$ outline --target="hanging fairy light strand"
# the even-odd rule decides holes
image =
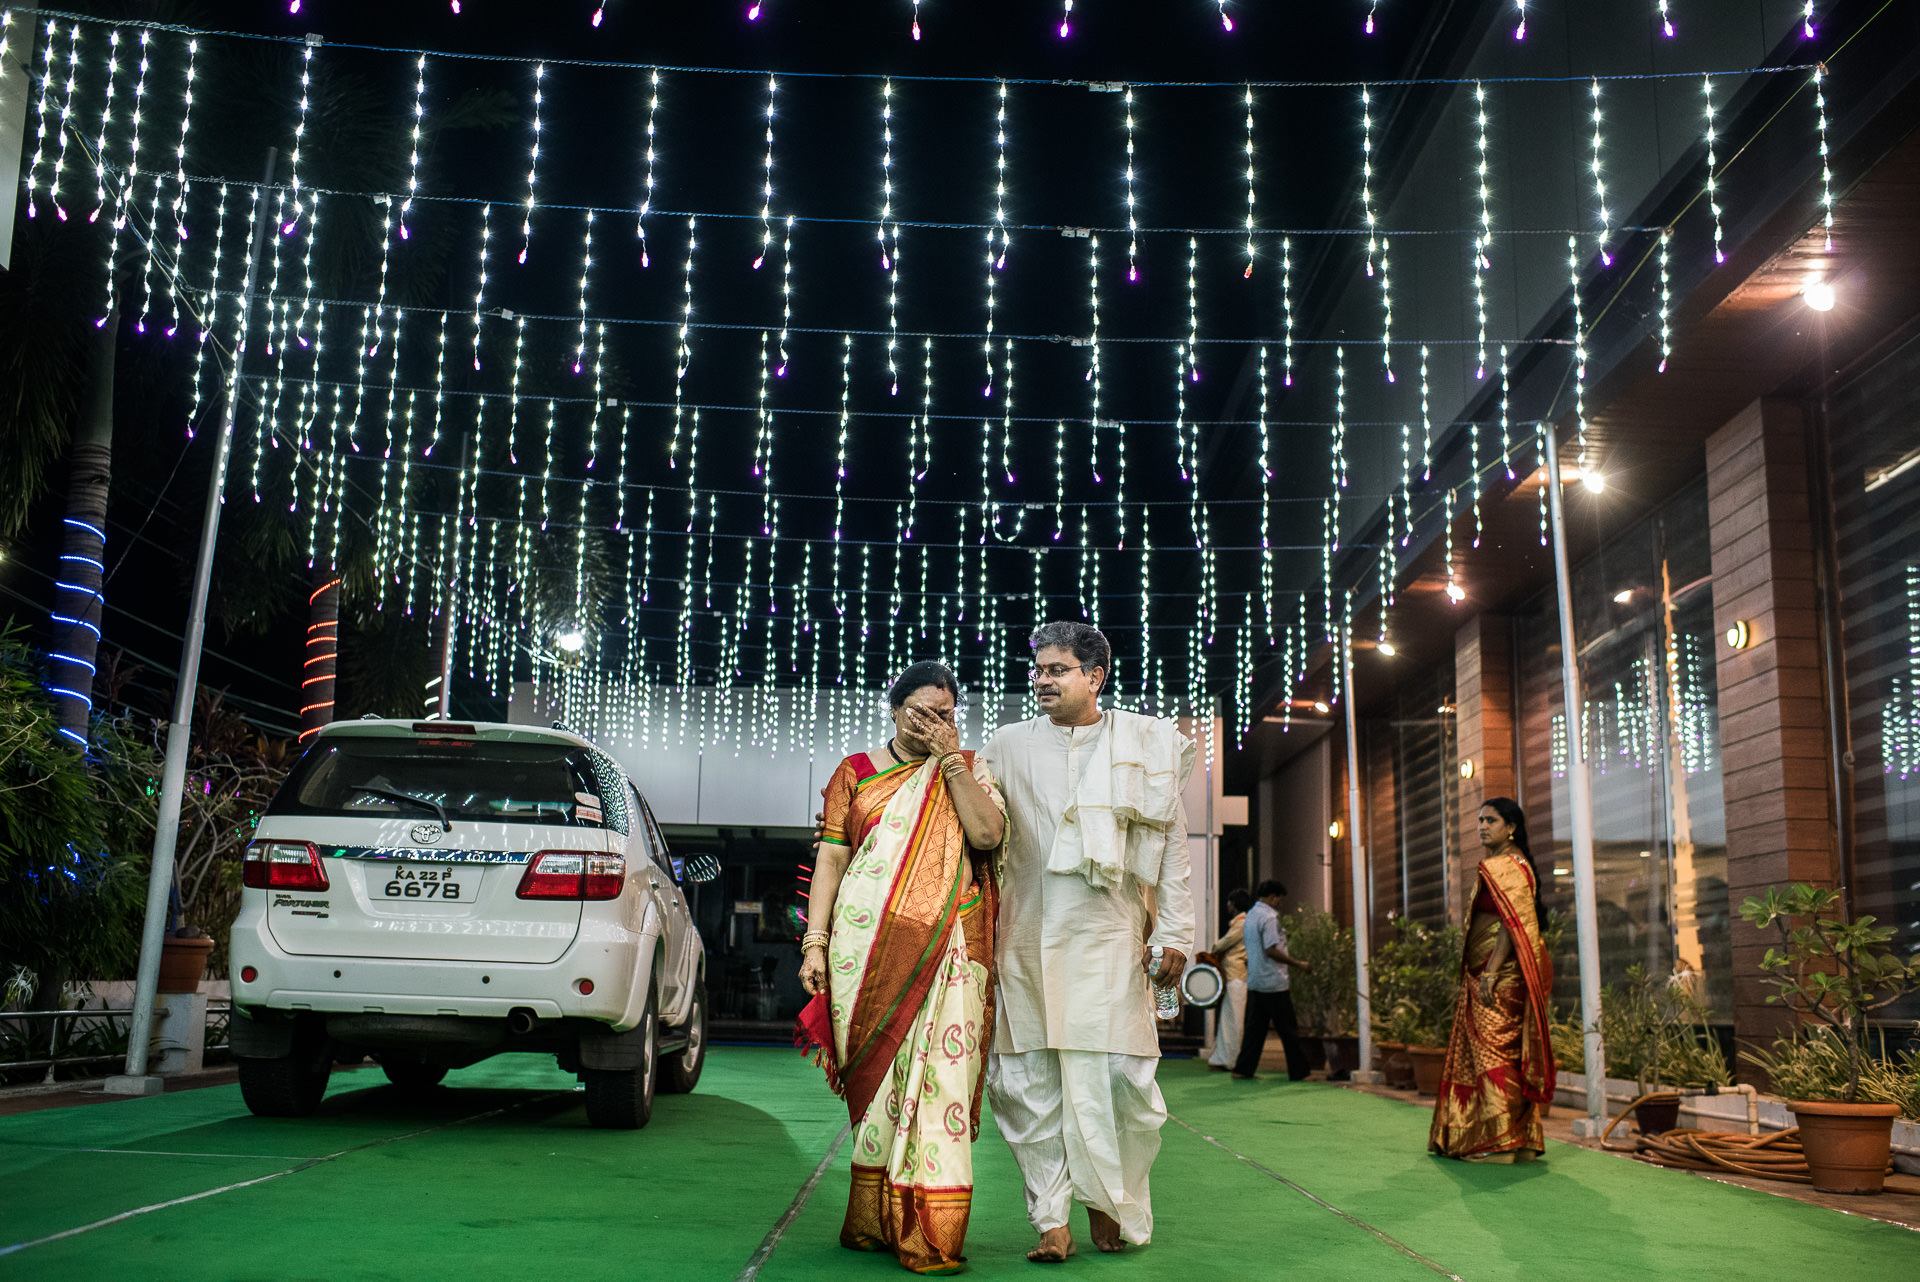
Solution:
[[[1705,138],[1706,152],[1705,198],[1713,223],[1713,242],[1714,262],[1718,264],[1726,261],[1722,246],[1722,209],[1718,202],[1718,180],[1716,150],[1717,137],[1716,118],[1712,76],[1709,74],[1703,77],[1704,112],[1706,120]]]
[[[1272,478],[1268,417],[1269,407],[1268,350],[1263,343],[1259,350],[1259,389],[1258,428],[1260,452],[1258,462],[1261,478],[1261,563],[1260,586],[1266,643],[1270,647],[1274,644],[1273,621],[1274,559],[1271,540],[1271,511],[1270,490]]]
[[[411,131],[407,195],[399,215],[399,235],[402,240],[410,240],[411,233],[407,220],[419,190],[420,151],[423,135],[426,54],[421,54],[417,60],[415,95],[412,112],[413,120]]]
[[[881,121],[883,150],[881,162],[881,205],[877,230],[881,268],[888,276],[888,336],[886,349],[891,395],[898,396],[899,380],[897,360],[899,284],[898,223],[892,226],[893,244],[889,250],[889,221],[893,218],[892,142],[892,88],[890,77],[882,85]]]
[[[80,27],[76,22],[70,30],[68,48],[68,71],[63,102],[59,113],[58,142],[48,194],[57,216],[62,221],[67,221],[68,214],[60,199],[60,190],[65,169],[65,160],[78,89],[80,57]]]
[[[478,271],[473,315],[472,356],[473,369],[478,372],[482,366],[480,351],[482,336],[483,311],[488,274],[487,270],[490,235],[490,204],[481,205],[478,259]]]
[[[113,106],[120,69],[119,57],[120,31],[116,28],[110,31],[105,88],[101,111],[99,135],[95,147],[95,161],[96,181],[95,206],[88,216],[88,223],[96,222],[107,200],[107,175],[109,160],[109,132],[112,121]]]
[[[1659,317],[1659,329],[1661,357],[1656,370],[1665,374],[1672,351],[1670,247],[1673,229],[1667,228],[1660,231],[1658,246],[1658,265],[1660,294]]]
[[[97,326],[103,327],[117,304],[117,261],[122,231],[126,228],[130,204],[137,212],[141,140],[145,87],[150,64],[149,50],[150,33],[143,29],[139,36],[139,59],[129,128],[127,165],[115,193],[106,261],[105,306]],[[98,156],[104,166],[107,154],[103,144]],[[105,127],[103,119],[103,141],[105,136]]]
[[[185,164],[194,100],[193,88],[197,69],[198,39],[189,41],[183,93],[180,130],[175,147],[175,195],[170,210],[175,241],[183,245],[188,238],[186,219],[188,187]],[[169,323],[165,333],[171,338],[177,330],[179,317],[179,284],[182,276],[180,256],[176,254],[171,278]],[[158,252],[159,239],[157,203],[158,179],[156,175],[156,205],[149,231],[150,264]],[[143,333],[147,311],[145,307],[135,329]]]
[[[1477,81],[1474,86],[1474,99],[1477,130],[1475,171],[1480,205],[1479,221],[1475,239],[1472,272],[1477,321],[1476,356],[1476,380],[1484,380],[1487,369],[1487,337],[1488,315],[1486,279],[1491,268],[1490,253],[1493,243],[1490,180],[1489,117],[1484,86]]]
[[[1129,86],[1124,90],[1123,107],[1126,144],[1125,187],[1125,199],[1129,236],[1128,259],[1128,278],[1130,282],[1138,282],[1138,237],[1135,152],[1135,134],[1136,126],[1133,89]]]
[[[650,267],[646,230],[646,217],[650,211],[655,189],[656,143],[656,119],[659,106],[661,77],[658,67],[650,71],[650,88],[646,129],[645,167],[642,197],[636,219],[636,236],[639,243],[641,268]]]
[[[1812,88],[1817,117],[1818,147],[1821,175],[1821,205],[1824,234],[1823,248],[1827,253],[1833,250],[1834,200],[1832,189],[1832,174],[1824,82],[1826,71],[1825,64],[1817,64],[1812,74]],[[1806,27],[1808,37],[1812,35],[1812,2],[1808,1]]]
[[[1282,237],[1282,300],[1284,319],[1284,362],[1283,385],[1290,388],[1293,384],[1294,354],[1294,312],[1292,292],[1292,270],[1291,237]]]
[[[37,129],[34,151],[26,169],[27,214],[30,219],[37,217],[37,206],[34,199],[38,172],[45,154],[50,112],[49,93],[53,80],[58,30],[57,22],[49,20],[46,26],[40,82],[40,90],[37,106]]]
[[[773,152],[775,137],[773,126],[777,85],[775,77],[769,76],[767,84],[768,91],[765,112],[764,140],[766,145],[763,163],[763,205],[760,215],[762,238],[760,250],[752,265],[758,271],[763,265],[772,243],[771,213],[772,175],[774,156]]]
[[[684,383],[691,360],[690,336],[693,307],[693,276],[696,242],[696,217],[689,216],[687,222],[687,252],[684,269],[682,322],[679,329],[675,372],[673,426],[668,453],[669,468],[675,468],[684,410]]]
[[[1608,248],[1612,230],[1604,177],[1602,154],[1603,148],[1601,96],[1600,80],[1596,77],[1591,81],[1592,113],[1592,145],[1590,166],[1593,179],[1597,218],[1600,226],[1598,241],[1600,258],[1603,266],[1611,266],[1613,260]]]
[[[996,302],[995,276],[1004,266],[1008,242],[1005,207],[1007,151],[1006,116],[1008,87],[1003,80],[999,85],[995,122],[996,158],[995,162],[994,217],[986,232],[985,290],[986,298],[986,321],[984,342],[986,382],[982,395],[992,397],[994,376],[992,356]]]
[[[1572,354],[1574,365],[1575,411],[1578,429],[1579,465],[1584,476],[1588,473],[1590,462],[1587,447],[1587,421],[1585,413],[1586,351],[1585,343],[1586,339],[1581,292],[1581,277],[1576,237],[1569,235],[1568,240],[1568,262],[1572,307]]]
[[[594,212],[588,209],[584,215],[582,262],[581,276],[579,281],[577,345],[571,371],[576,375],[582,374],[589,334],[588,293],[592,261]]]
[[[1255,255],[1255,241],[1254,237],[1256,193],[1255,189],[1253,93],[1249,84],[1245,89],[1245,174],[1247,186],[1246,239],[1246,253],[1247,261],[1243,275],[1247,278],[1252,277]]]
[[[527,262],[531,239],[531,216],[536,206],[536,186],[541,143],[544,63],[537,63],[534,70],[532,134],[523,223],[523,242],[516,260],[523,265]]]
[[[1090,471],[1094,485],[1100,484],[1098,436],[1101,425],[1102,378],[1100,336],[1099,243],[1098,236],[1089,236],[1089,296],[1091,332],[1088,342],[1090,350],[1090,363],[1084,377],[1090,390],[1088,451]]]

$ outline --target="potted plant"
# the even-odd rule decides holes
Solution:
[[[1298,909],[1283,918],[1290,955],[1308,963],[1310,970],[1292,972],[1291,990],[1301,1033],[1305,1037],[1318,1039],[1324,1051],[1329,1080],[1342,1080],[1358,1068],[1357,993],[1353,929],[1341,925],[1331,913],[1310,906]]]
[[[1407,918],[1395,918],[1393,936],[1375,951],[1374,983],[1384,1016],[1381,1027],[1387,1041],[1404,1041],[1415,1084],[1422,1094],[1437,1094],[1457,996],[1464,932],[1457,924],[1435,929]]]
[[[1841,911],[1838,892],[1798,883],[1744,901],[1740,915],[1757,929],[1777,931],[1779,946],[1769,946],[1760,964],[1775,992],[1766,1000],[1784,1003],[1799,1016],[1801,1027],[1776,1042],[1776,1058],[1748,1055],[1764,1068],[1790,1067],[1785,1075],[1776,1074],[1798,1124],[1814,1187],[1826,1192],[1880,1193],[1890,1157],[1892,1123],[1901,1106],[1862,1098],[1861,1084],[1871,1062],[1866,1039],[1868,1013],[1892,1003],[1920,983],[1920,959],[1902,959],[1890,947],[1894,932],[1866,915],[1849,922]],[[1816,1038],[1836,1062],[1844,1054],[1845,1077],[1792,1074],[1803,1055],[1794,1043]]]

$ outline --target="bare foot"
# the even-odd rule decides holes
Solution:
[[[1027,1259],[1032,1262],[1051,1263],[1062,1262],[1077,1252],[1067,1226],[1060,1226],[1043,1232],[1038,1246],[1027,1254]]]
[[[1094,1244],[1102,1253],[1119,1253],[1125,1249],[1118,1222],[1100,1210],[1088,1206],[1089,1231]]]

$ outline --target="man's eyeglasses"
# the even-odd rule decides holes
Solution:
[[[1071,665],[1056,664],[1043,667],[1028,668],[1027,676],[1030,683],[1038,682],[1043,676],[1055,680],[1062,678],[1069,672],[1087,670],[1088,665]]]

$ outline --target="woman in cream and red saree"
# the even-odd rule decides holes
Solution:
[[[884,747],[843,759],[828,785],[803,947],[802,982],[814,998],[801,1016],[795,1042],[818,1055],[833,1088],[846,1100],[853,1130],[852,1187],[840,1242],[851,1249],[892,1251],[904,1267],[925,1275],[959,1271],[972,1198],[971,1145],[979,1126],[982,1075],[993,1025],[993,930],[999,908],[992,860],[1004,834],[1004,805],[991,774],[959,747],[953,716],[958,683],[942,665],[922,662],[907,669],[888,694],[896,733]]]
[[[1529,849],[1523,812],[1513,800],[1495,797],[1482,807],[1478,824],[1486,855],[1479,866],[1477,891],[1463,957],[1454,1020],[1428,1143],[1432,1153],[1471,1161],[1509,1163],[1535,1160],[1545,1152],[1541,1107],[1551,1101],[1555,1087],[1555,1066],[1549,1034],[1552,963],[1543,944],[1537,904],[1537,879]]]

